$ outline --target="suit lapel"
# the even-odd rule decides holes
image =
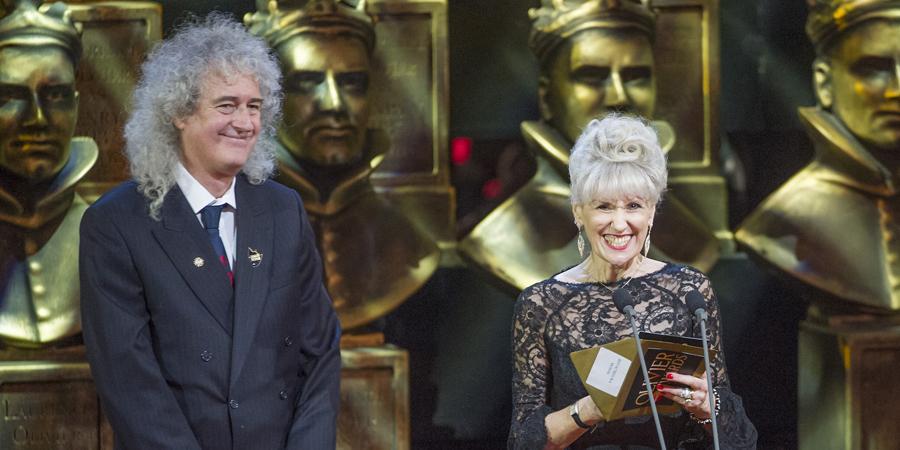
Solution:
[[[228,334],[232,335],[232,298],[234,294],[229,284],[225,269],[219,262],[208,238],[181,191],[176,185],[168,195],[161,211],[163,227],[153,229],[154,236],[196,296],[209,312]]]
[[[235,306],[231,366],[231,378],[232,388],[239,377],[240,373],[253,342],[260,317],[268,297],[269,274],[271,270],[273,241],[273,215],[268,206],[269,202],[264,198],[261,188],[249,184],[242,176],[238,176],[235,195],[238,207],[237,214],[237,241],[234,266],[235,274]]]

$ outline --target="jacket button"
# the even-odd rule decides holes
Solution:
[[[233,400],[229,400],[228,404],[230,408],[235,409],[239,408],[239,404],[236,400],[232,399]]]
[[[208,362],[211,360],[213,356],[211,352],[207,350],[205,350],[201,352],[201,358],[204,362]]]
[[[288,393],[286,390],[282,390],[281,392],[280,390],[279,396],[282,400],[286,400],[288,397]]]
[[[285,346],[288,347],[290,347],[293,343],[292,337],[288,336],[286,337],[285,337],[283,341]]]

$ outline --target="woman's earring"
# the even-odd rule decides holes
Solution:
[[[580,225],[578,225],[578,231],[577,246],[579,253],[580,257],[583,258],[585,257],[585,243],[584,238],[582,234],[582,229],[584,228]]]
[[[643,248],[643,252],[645,257],[648,255],[650,246],[650,234],[652,229],[652,225],[648,226],[648,230]]]

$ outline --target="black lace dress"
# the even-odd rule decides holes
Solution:
[[[695,268],[668,263],[663,269],[643,276],[622,280],[608,287],[598,283],[570,283],[551,278],[523,290],[515,304],[513,330],[513,412],[508,449],[542,449],[548,440],[544,421],[548,414],[566,407],[587,394],[569,357],[571,352],[612,342],[634,334],[626,316],[618,311],[611,298],[611,290],[620,287],[629,291],[635,300],[635,317],[640,330],[684,336],[700,336],[699,324],[695,326],[684,300],[686,294],[695,288],[705,296],[710,317],[707,328],[710,345],[718,354],[711,362],[713,383],[718,389],[721,404],[718,418],[720,447],[731,449],[756,448],[756,430],[746,415],[740,397],[731,391],[724,362],[718,306],[708,278]],[[595,430],[584,434],[570,447],[580,449],[660,448],[652,416],[645,416],[599,423]],[[667,448],[676,449],[712,448],[712,437],[683,410],[673,415],[662,415],[661,420]]]

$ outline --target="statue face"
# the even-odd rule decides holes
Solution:
[[[69,158],[69,143],[73,135],[77,116],[77,97],[74,67],[64,50],[51,46],[11,46],[0,48],[0,168],[31,183],[36,183],[52,179],[62,168]]]
[[[307,160],[322,165],[344,165],[356,162],[362,157],[368,119],[368,91],[370,63],[364,42],[349,36],[330,36],[314,34],[301,34],[280,45],[277,50],[282,66],[284,77],[284,122],[279,131],[279,139],[296,159]]]
[[[558,49],[545,69],[541,82],[541,107],[544,118],[572,142],[576,140],[585,125],[592,119],[612,111],[619,111],[651,117],[655,107],[656,89],[652,48],[648,37],[642,32],[631,29],[589,29],[576,34]]]
[[[845,34],[829,51],[826,62],[816,68],[818,95],[824,106],[829,107],[856,137],[866,144],[882,150],[900,150],[900,20],[871,20],[860,24]]]

